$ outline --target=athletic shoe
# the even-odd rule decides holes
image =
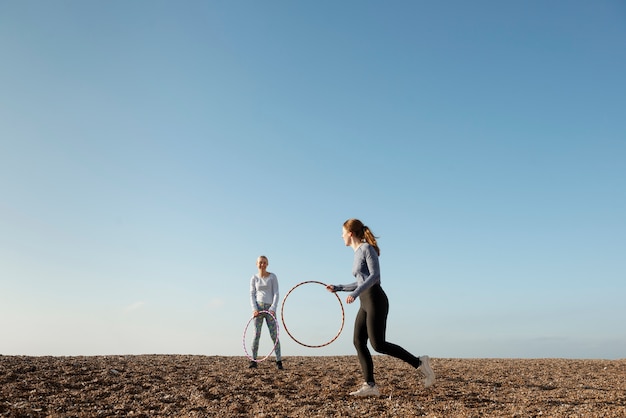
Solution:
[[[351,396],[363,397],[368,396],[380,396],[380,393],[378,388],[377,385],[371,386],[366,382],[357,391],[353,392],[350,393]]]
[[[419,358],[421,363],[418,369],[423,373],[425,377],[423,381],[425,388],[429,387],[434,383],[435,379],[435,375],[430,365],[430,360],[429,356],[425,355],[420,357]]]
[[[279,370],[283,370],[284,369],[282,363],[282,361],[277,361],[276,363],[277,367]]]
[[[250,361],[249,367],[250,369],[257,368],[258,366],[257,362],[255,361]]]

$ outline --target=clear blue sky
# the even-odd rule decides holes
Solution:
[[[176,353],[243,356],[242,332],[250,316],[249,284],[258,254],[267,254],[284,294],[298,282],[350,283],[353,252],[341,240],[341,225],[346,218],[359,217],[380,237],[382,282],[391,302],[387,337],[418,355],[438,357],[525,357],[626,358],[626,97],[626,7],[622,1],[393,1],[292,1],[168,1],[25,1],[0,2],[0,331],[0,355],[66,355]],[[309,284],[292,295],[314,305],[285,318],[292,332],[315,344],[339,327],[340,307],[332,295]],[[282,333],[283,355],[352,355],[352,324],[359,304],[345,305],[346,325],[338,340],[324,349],[304,349]]]

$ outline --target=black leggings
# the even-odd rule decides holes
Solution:
[[[355,322],[353,342],[356,349],[364,378],[366,382],[375,382],[372,357],[367,345],[368,338],[373,349],[377,352],[398,358],[417,368],[420,364],[420,360],[400,346],[386,341],[386,324],[389,307],[388,298],[380,285],[376,284],[363,292],[360,296],[360,308],[357,314]]]

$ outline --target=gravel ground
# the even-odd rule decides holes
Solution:
[[[439,417],[626,417],[626,360],[516,359],[457,359],[435,358],[431,361],[438,379],[430,389],[423,389],[418,372],[400,361],[386,356],[375,356],[376,376],[382,393],[380,397],[355,399],[347,394],[362,384],[356,356],[328,357],[284,357],[285,370],[277,370],[272,361],[261,362],[258,369],[249,369],[246,357],[167,355],[135,355],[128,356],[48,357],[0,356],[0,417],[100,417],[117,416],[140,417],[170,416],[183,417]]]

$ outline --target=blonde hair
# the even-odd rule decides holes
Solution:
[[[352,233],[358,239],[362,241],[364,240],[373,247],[374,247],[378,255],[380,256],[380,249],[377,243],[376,238],[370,229],[359,220],[354,218],[351,218],[344,222],[343,226],[347,231]]]

